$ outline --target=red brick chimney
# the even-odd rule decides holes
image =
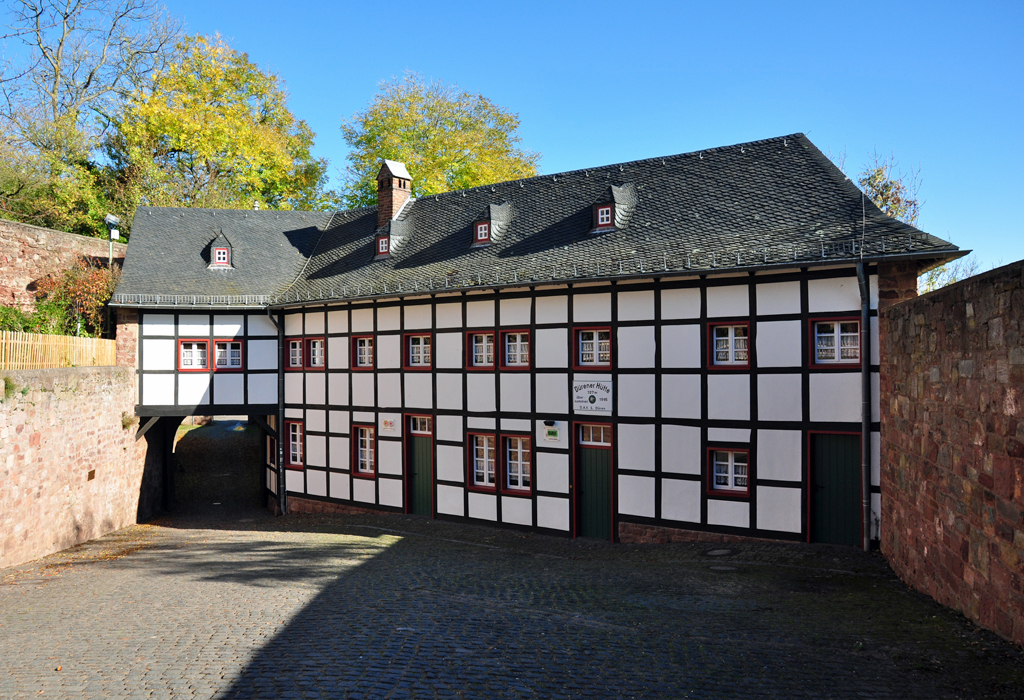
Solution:
[[[383,227],[395,217],[410,196],[411,178],[404,164],[396,161],[384,160],[377,176],[378,190],[378,210],[377,225],[378,229]]]

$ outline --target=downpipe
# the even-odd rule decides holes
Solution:
[[[284,364],[284,321],[283,314],[279,314],[276,319],[268,306],[267,315],[278,331],[278,392],[277,419],[275,429],[277,433],[276,446],[276,461],[277,497],[279,515],[285,515],[287,511],[287,500],[285,483],[284,444],[286,437],[284,422],[285,415],[284,392],[285,377]]]
[[[870,497],[871,473],[870,461],[871,387],[870,380],[871,358],[870,335],[870,296],[868,280],[863,262],[857,262],[856,270],[861,300],[860,336],[861,362],[861,455],[862,515],[863,548],[865,552],[870,551],[870,519],[871,514]]]

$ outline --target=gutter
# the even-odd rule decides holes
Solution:
[[[871,404],[870,363],[871,357],[870,334],[870,293],[864,262],[858,262],[856,268],[861,300],[860,333],[861,363],[861,468],[862,514],[862,545],[865,552],[870,551],[870,517],[871,513],[870,500],[871,460],[870,437]]]

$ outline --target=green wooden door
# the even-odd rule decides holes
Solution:
[[[860,435],[814,434],[811,441],[812,457],[811,539],[816,542],[852,545],[856,546],[861,544],[862,533],[860,454]]]
[[[580,465],[580,482],[577,486],[577,502],[579,510],[580,536],[610,539],[612,535],[611,494],[611,449],[579,447]]]
[[[410,513],[432,516],[432,438],[428,435],[421,435],[415,434],[410,437],[408,466],[410,482]]]

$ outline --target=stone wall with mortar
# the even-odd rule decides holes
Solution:
[[[6,220],[0,218],[0,305],[10,306],[29,307],[34,304],[34,294],[30,287],[33,283],[51,273],[72,267],[80,258],[85,257],[106,263],[108,256],[108,240],[67,233]],[[123,263],[127,244],[113,243],[114,260],[117,265]]]
[[[1024,644],[1024,346],[1024,264],[1023,260],[884,310],[881,319],[882,550],[897,574],[909,584],[1014,642]]]
[[[149,450],[147,438],[136,441],[137,420],[125,427],[122,421],[123,413],[133,417],[134,397],[132,370],[124,367],[92,367],[5,372],[2,377],[12,386],[0,402],[0,567],[15,565],[63,549],[148,518],[152,513],[139,511],[143,473],[159,469],[159,449]],[[143,502],[143,510],[152,508]]]

